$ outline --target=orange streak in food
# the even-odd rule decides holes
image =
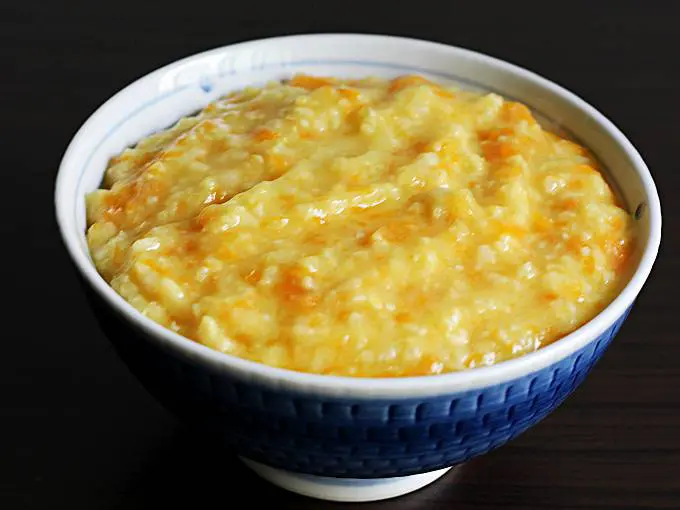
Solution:
[[[269,129],[265,128],[257,128],[253,133],[253,138],[258,142],[268,141],[277,139],[279,136],[279,134]]]
[[[517,154],[516,150],[511,143],[503,142],[489,142],[482,145],[482,151],[485,159],[490,162],[505,159]]]
[[[302,308],[313,308],[319,301],[319,296],[312,294],[309,289],[303,286],[302,281],[303,277],[302,272],[299,267],[288,267],[283,269],[280,279],[276,287],[276,292],[281,300],[290,304],[299,306]]]
[[[444,99],[453,99],[456,97],[454,93],[441,87],[435,87],[434,90],[435,94],[440,97]]]
[[[350,88],[346,88],[342,87],[337,89],[338,93],[345,98],[346,98],[353,101],[357,100],[359,96],[359,92],[355,90]]]
[[[197,252],[200,246],[199,243],[196,239],[191,239],[186,242],[184,249],[187,254],[191,254]]]
[[[513,129],[509,128],[492,128],[494,129],[483,130],[478,132],[478,136],[479,140],[484,141],[494,141],[498,140],[502,136],[511,137],[514,133]]]
[[[333,81],[329,79],[301,74],[293,77],[288,83],[290,85],[294,87],[298,87],[303,88],[309,90],[313,90],[325,86],[332,85]]]
[[[257,268],[252,270],[247,274],[245,275],[244,280],[253,285],[257,284],[260,280],[262,276],[262,272],[258,269]]]
[[[583,245],[581,241],[576,237],[571,237],[566,241],[566,246],[568,251],[574,253],[580,253],[581,249]]]
[[[587,164],[579,164],[574,167],[574,172],[579,173],[590,174],[594,174],[598,173],[596,169],[591,165]]]
[[[390,94],[397,92],[401,90],[409,87],[423,85],[432,83],[430,81],[420,76],[416,75],[405,75],[393,79],[390,83],[388,90]]]
[[[536,122],[533,115],[528,107],[520,103],[508,101],[503,104],[502,115],[505,120],[512,122],[518,122],[523,120],[532,123]]]
[[[564,210],[576,210],[579,206],[579,201],[576,199],[571,198],[563,201],[560,205],[560,207]]]
[[[421,141],[420,142],[416,142],[413,146],[413,150],[417,153],[421,153],[426,152],[428,151],[429,145],[427,142]]]
[[[411,319],[411,315],[407,312],[400,312],[395,315],[395,321],[399,323],[405,323],[410,321]]]

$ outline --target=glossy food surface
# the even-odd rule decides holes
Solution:
[[[633,240],[631,219],[584,148],[544,130],[526,107],[493,94],[479,94],[433,83],[415,75],[386,79],[345,80],[299,74],[288,81],[234,92],[112,159],[102,187],[88,196],[88,243],[97,268],[112,287],[141,312],[170,329],[220,351],[276,366],[315,373],[373,377],[434,374],[492,364],[539,349],[585,323],[611,301],[622,283]]]

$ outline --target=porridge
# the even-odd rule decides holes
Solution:
[[[111,287],[140,312],[165,327],[216,350],[269,365],[312,373],[369,377],[392,377],[436,374],[495,364],[536,350],[564,336],[592,318],[612,300],[623,282],[634,239],[632,221],[585,148],[543,129],[527,107],[494,94],[470,92],[409,75],[391,79],[368,78],[357,80],[297,75],[288,80],[240,90],[212,102],[200,112],[146,138],[110,160],[101,188],[87,195],[88,245],[96,268]]]

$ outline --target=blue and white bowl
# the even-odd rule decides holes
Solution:
[[[383,36],[326,34],[284,37],[244,43],[209,51],[175,62],[136,81],[103,104],[82,126],[63,157],[56,185],[56,212],[61,235],[101,326],[133,372],[160,402],[201,431],[223,439],[244,462],[265,478],[285,488],[314,497],[345,501],[366,501],[396,496],[423,487],[454,466],[506,443],[553,411],[585,378],[614,337],[651,271],[660,244],[661,218],[659,198],[648,169],[634,147],[616,127],[591,106],[559,86],[519,67],[467,50],[424,41]],[[590,322],[560,340],[535,352],[494,366],[441,375],[390,379],[371,379],[315,375],[274,368],[214,351],[164,328],[141,315],[110,288],[93,267],[85,239],[85,193],[98,187],[109,158],[148,134],[168,126],[231,90],[289,76],[296,72],[355,77],[371,75],[390,77],[413,72],[479,90],[493,91],[529,105],[541,121],[588,146],[605,167],[638,226],[640,243],[635,254],[635,272],[617,298]]]

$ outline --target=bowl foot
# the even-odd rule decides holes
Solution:
[[[435,481],[449,471],[451,467],[429,472],[414,475],[398,477],[369,479],[337,478],[303,474],[273,468],[246,458],[240,457],[245,464],[262,478],[286,490],[306,496],[324,500],[346,502],[363,502],[381,500],[400,496],[418,490]]]

